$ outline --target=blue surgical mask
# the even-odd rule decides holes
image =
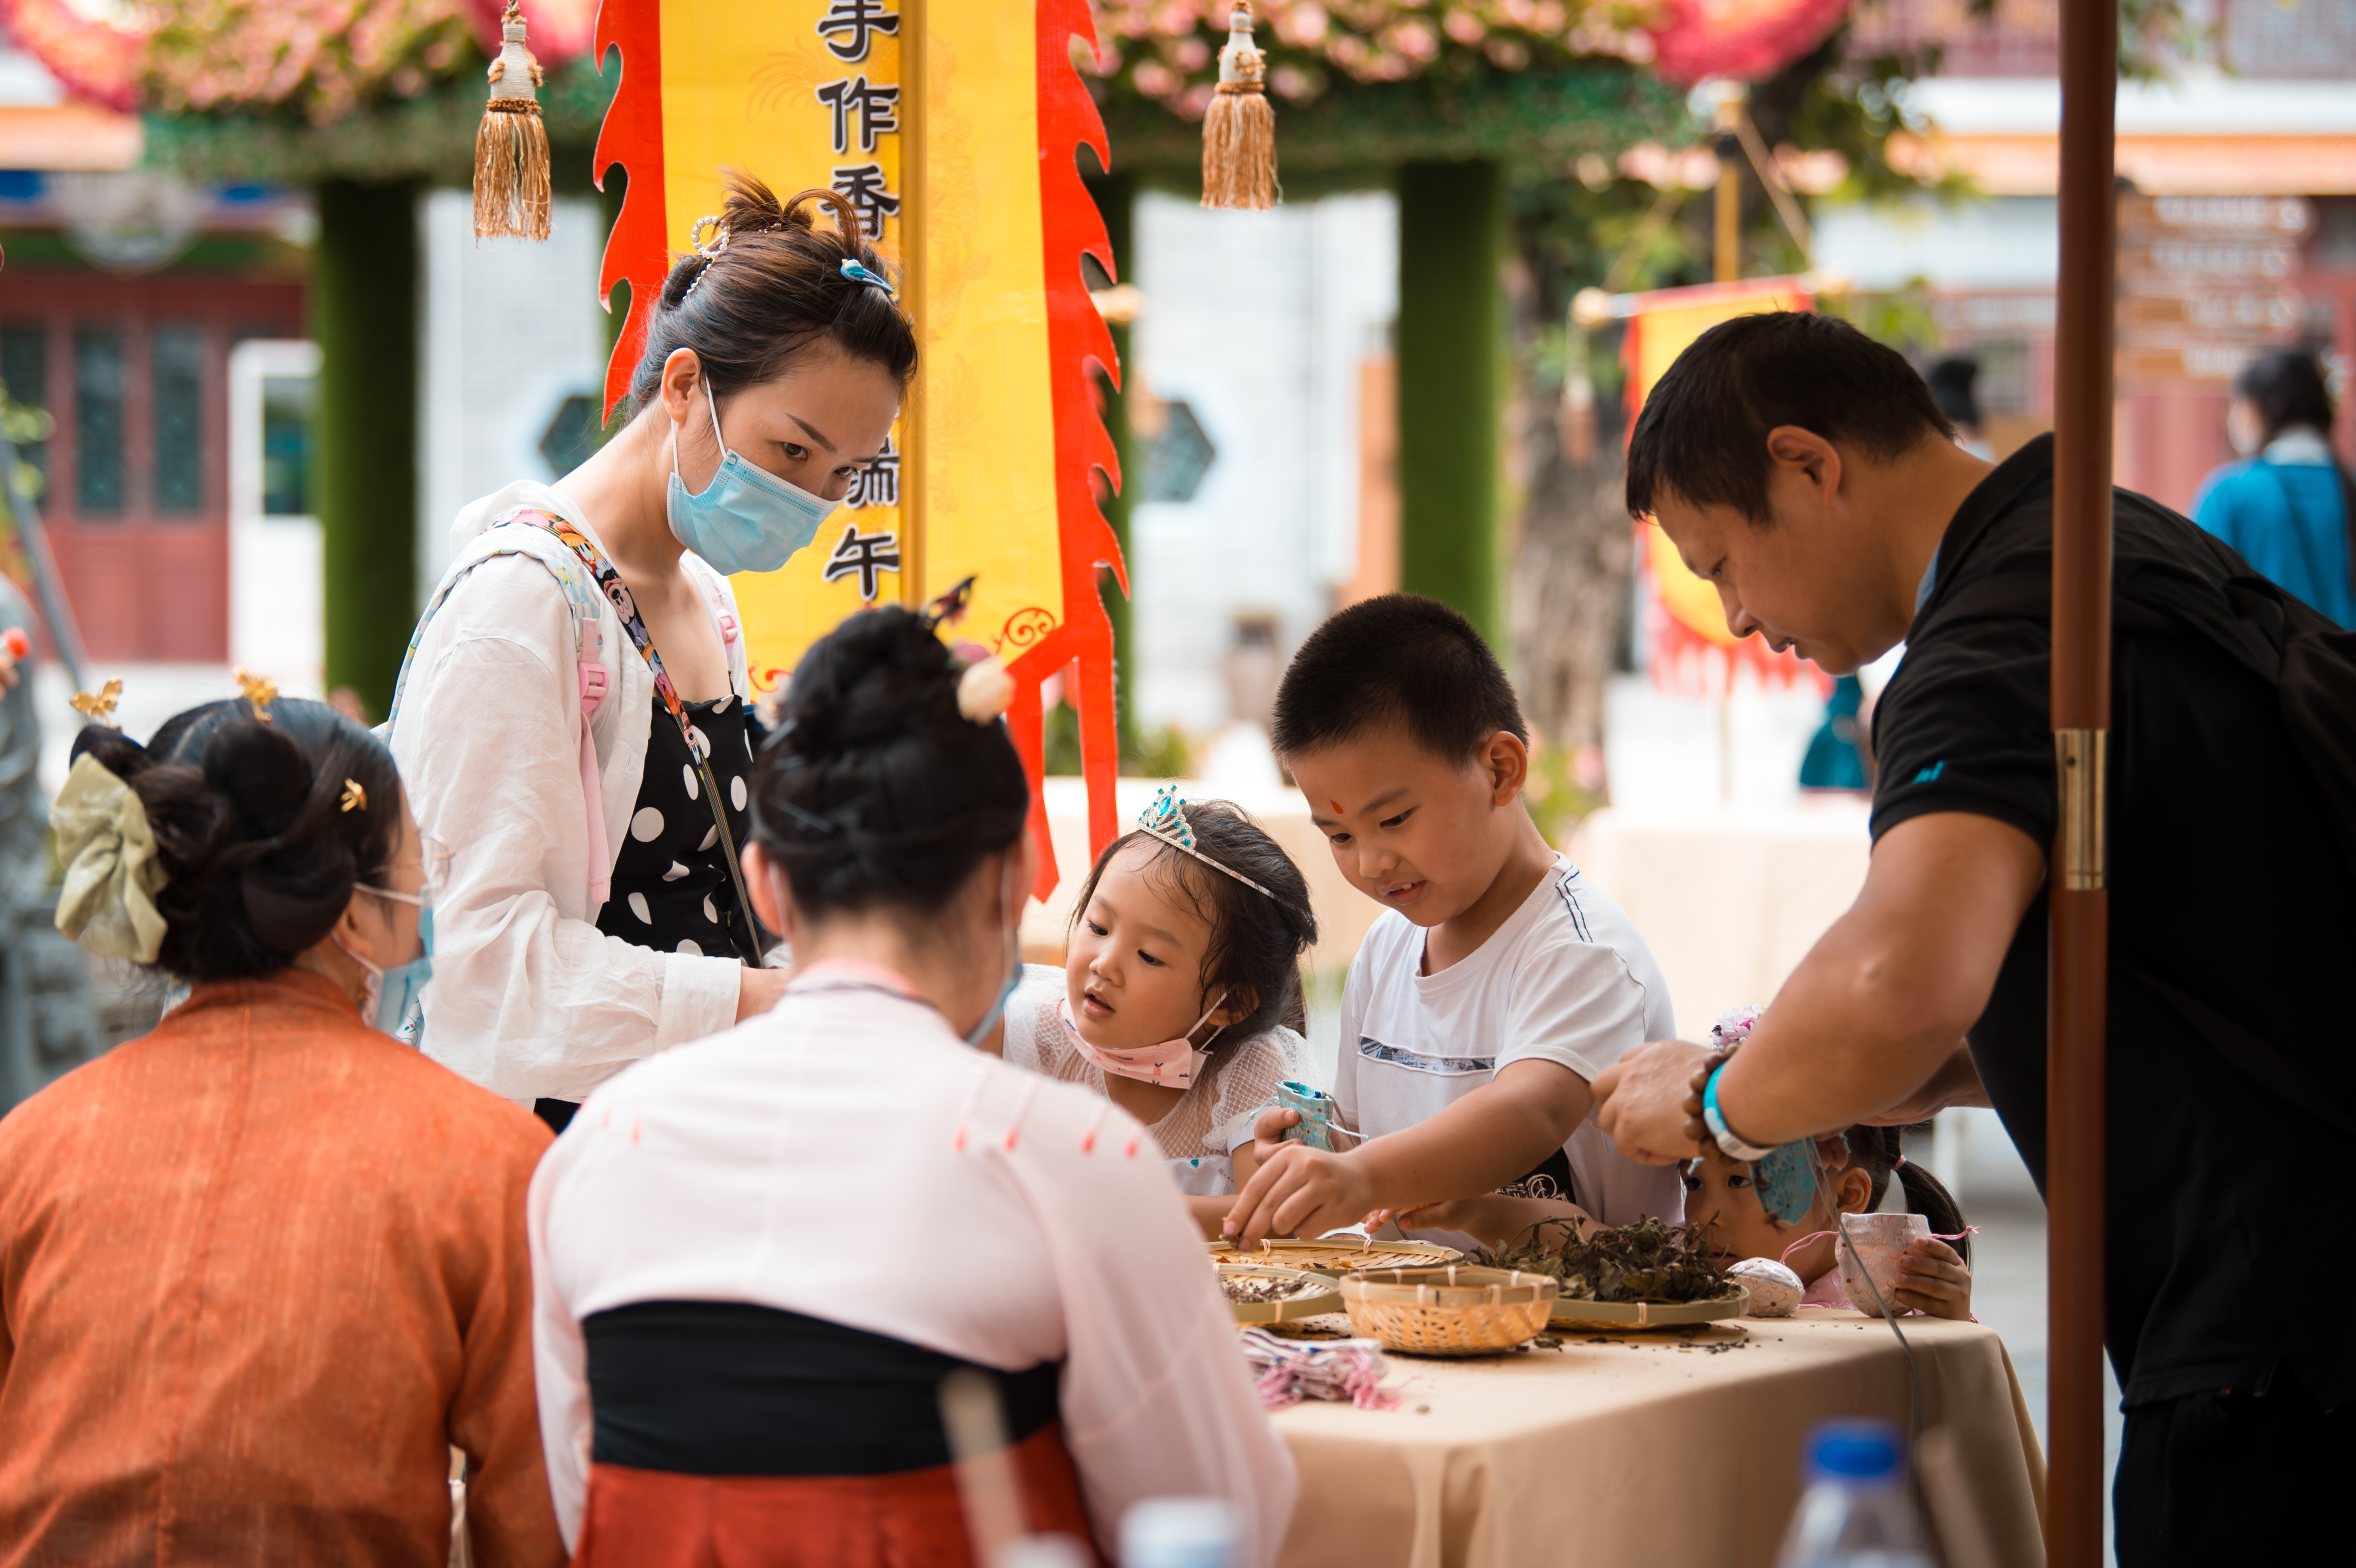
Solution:
[[[1020,945],[1019,925],[1009,929],[1007,935],[1010,974],[995,1001],[964,1039],[969,1048],[977,1048],[1002,1017],[1005,1007],[1019,987],[1023,976],[1023,964]],[[1002,873],[1001,898],[1015,908],[1020,909],[1020,892],[1011,886],[1012,873],[1020,864],[1011,854]]]
[[[430,896],[406,894],[396,891],[362,885],[361,891],[417,906],[421,953],[418,958],[390,969],[381,968],[346,947],[342,950],[367,973],[367,999],[362,1008],[374,1027],[410,1045],[419,1044],[423,1031],[422,992],[432,976],[433,932],[433,905]]]
[[[678,469],[676,426],[671,433],[671,469],[665,496],[668,522],[677,539],[723,574],[774,571],[813,539],[819,527],[839,506],[764,471],[727,447],[717,421],[716,405],[706,379],[707,406],[723,458],[712,481],[701,494],[690,494]]]

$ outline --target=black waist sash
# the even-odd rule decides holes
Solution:
[[[1057,1415],[1060,1363],[1049,1362],[1010,1374],[888,1338],[788,1311],[742,1302],[669,1301],[635,1304],[594,1314],[583,1321],[594,1425],[592,1458],[598,1463],[699,1476],[872,1476],[937,1467],[951,1459],[937,1404],[939,1382],[953,1370],[978,1370],[997,1382],[1011,1442],[1021,1442]]]

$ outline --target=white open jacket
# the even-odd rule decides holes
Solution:
[[[426,1053],[490,1091],[527,1106],[541,1096],[575,1102],[629,1062],[734,1023],[741,967],[734,958],[662,953],[601,933],[592,888],[602,890],[626,837],[642,781],[655,695],[652,673],[601,597],[594,648],[581,647],[564,589],[543,563],[526,555],[486,560],[454,584],[417,636],[389,739],[419,827],[453,848],[446,885],[436,901],[434,978],[424,993]],[[508,511],[520,505],[560,515],[604,549],[595,530],[569,498],[543,484],[516,483],[464,507],[452,527],[452,543],[462,549]],[[684,564],[701,582],[727,651],[731,689],[748,692],[744,651],[726,580],[690,552]],[[605,863],[594,877],[580,751],[584,721],[594,741],[599,771]],[[579,666],[593,651],[606,668],[607,692],[590,719],[583,718]]]

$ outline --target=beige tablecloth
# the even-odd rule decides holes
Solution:
[[[1562,1347],[1462,1361],[1393,1356],[1391,1382],[1407,1395],[1395,1412],[1310,1402],[1274,1415],[1300,1468],[1301,1493],[1280,1563],[1287,1568],[1502,1568],[1542,1564],[1609,1564],[1615,1568],[1771,1568],[1801,1488],[1801,1446],[1815,1422],[1844,1415],[1909,1419],[1907,1365],[1888,1325],[1848,1312],[1809,1309],[1791,1320],[1735,1320],[1686,1339],[1660,1330],[1605,1338],[1569,1335]],[[2044,1465],[2008,1357],[1997,1335],[1976,1324],[1913,1318],[1903,1324],[1922,1372],[1924,1428],[1948,1427],[1954,1469],[1998,1563],[2039,1563]]]

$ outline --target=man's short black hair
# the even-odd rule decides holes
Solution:
[[[1282,677],[1273,709],[1271,742],[1280,757],[1309,753],[1393,721],[1402,725],[1415,744],[1453,764],[1468,762],[1501,730],[1527,736],[1516,695],[1501,665],[1475,626],[1456,609],[1430,598],[1393,592],[1362,602],[1332,615],[1305,641]]]
[[[1953,441],[1955,430],[1906,357],[1837,318],[1813,313],[1774,312],[1739,317],[1710,327],[1684,350],[1647,394],[1630,441],[1624,499],[1633,517],[1649,517],[1666,494],[1694,506],[1728,505],[1756,523],[1768,520],[1769,432],[1779,426],[1796,426],[1878,460],[1896,459],[1931,434]]]

